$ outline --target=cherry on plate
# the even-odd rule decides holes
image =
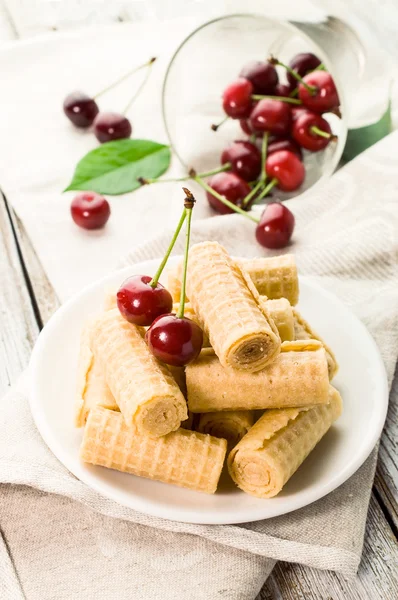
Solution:
[[[241,206],[242,200],[250,193],[251,189],[247,182],[233,172],[222,172],[213,176],[209,182],[209,186],[222,196],[237,206]],[[234,211],[212,195],[210,192],[206,192],[207,199],[212,208],[221,214],[232,214]]]
[[[321,64],[321,60],[317,56],[312,53],[300,53],[293,57],[289,64],[290,68],[294,70],[302,78],[306,75],[317,68]],[[297,86],[298,81],[291,73],[287,72],[287,78],[291,85]]]
[[[292,135],[296,142],[306,149],[312,152],[317,152],[324,149],[334,137],[329,124],[321,115],[307,111],[295,120],[292,127]]]
[[[242,69],[239,75],[239,77],[249,80],[252,84],[254,94],[267,95],[273,95],[275,88],[278,83],[278,75],[274,66],[266,62],[253,61],[246,64]]]
[[[267,157],[265,167],[267,175],[270,179],[276,179],[278,188],[284,191],[293,191],[299,188],[305,178],[305,168],[302,162],[294,153],[287,150],[280,150],[273,153]]]
[[[99,113],[94,122],[94,134],[100,143],[121,139],[130,138],[132,131],[132,127],[130,122],[124,115],[117,113],[108,112],[104,113]]]
[[[108,220],[111,212],[109,203],[104,197],[94,192],[80,192],[73,199],[70,207],[71,215],[74,222],[79,226],[85,229],[91,230],[103,228]]]
[[[145,338],[150,349],[154,356],[167,364],[175,366],[182,366],[186,365],[195,359],[200,353],[203,343],[203,333],[201,328],[193,321],[185,317],[180,318],[173,314],[159,316],[147,330]]]
[[[320,113],[333,111],[339,107],[340,103],[339,97],[333,79],[329,73],[324,71],[315,71],[303,77],[303,81],[309,86],[315,90],[313,91],[310,90],[301,83],[299,83],[299,97],[305,107],[315,112]]]
[[[289,97],[291,93],[297,86],[298,81],[293,85],[289,83],[286,84],[282,83],[278,83],[276,87],[275,88],[273,95],[283,97]]]
[[[256,228],[256,239],[261,245],[269,249],[278,249],[287,246],[293,233],[295,224],[295,219],[293,214],[286,206],[281,203],[274,202],[267,205]]]
[[[263,133],[264,132],[258,131],[254,131],[252,128],[250,124],[250,120],[248,119],[240,119],[240,126],[243,132],[250,136],[254,134],[257,137],[262,137]]]
[[[79,91],[75,91],[68,95],[63,102],[63,110],[68,119],[78,128],[87,128],[91,126],[99,111],[98,105],[93,98],[84,93]]]
[[[222,153],[221,158],[221,164],[231,163],[232,171],[246,181],[253,181],[260,175],[261,167],[261,153],[255,145],[248,141],[238,140],[229,145]]]
[[[253,87],[250,81],[244,78],[240,78],[233,82],[224,90],[223,97],[223,109],[228,116],[234,119],[240,119],[249,117],[252,107],[252,101]]]
[[[299,145],[294,142],[291,138],[285,137],[281,137],[279,138],[275,138],[268,143],[267,152],[267,157],[271,154],[280,150],[287,150],[296,154],[299,159],[302,160],[302,151]]]
[[[283,136],[289,133],[291,121],[291,109],[288,103],[277,100],[269,99],[264,99],[259,101],[253,110],[250,116],[250,126],[257,131],[268,132],[273,135]]]
[[[123,282],[116,295],[118,308],[123,317],[128,321],[138,326],[149,326],[158,316],[171,312],[173,302],[171,294],[164,286],[157,282],[154,288],[150,284],[152,278],[145,275],[136,275],[127,279]]]

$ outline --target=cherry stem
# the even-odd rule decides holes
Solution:
[[[221,195],[212,188],[197,175],[193,178],[201,187],[216,198],[222,203],[229,208],[235,212],[240,214],[253,221],[257,223],[259,222],[259,219],[253,216],[239,207],[234,204]]]
[[[150,66],[156,61],[156,57],[150,58],[150,60],[143,64],[130,70],[105,88],[92,97],[96,99],[112,89],[121,83],[135,73],[143,68]]]
[[[153,288],[155,288],[162,273],[172,251],[174,246],[182,227],[187,215],[185,207],[182,214],[169,246],[163,259],[155,275],[149,284]]]
[[[298,87],[295,88],[291,93],[290,91],[289,97],[293,98],[297,96],[298,94]]]
[[[187,218],[185,247],[182,279],[181,288],[181,292],[179,308],[177,314],[177,318],[183,318],[184,314],[186,295],[186,281],[188,261],[189,250],[190,242],[191,222],[192,216],[192,210],[195,203],[195,199],[192,193],[187,188],[183,188],[186,195],[184,203],[184,210]]]
[[[136,99],[139,95],[146,84],[150,75],[153,62],[154,61],[152,61],[147,64],[148,68],[146,72],[145,77],[141,84],[136,91],[129,101],[127,105],[122,113],[124,115],[126,114]]]
[[[211,125],[211,129],[216,132],[230,117],[227,115],[221,122],[217,124],[213,124]]]
[[[157,183],[162,183],[181,182],[186,181],[192,179],[196,176],[196,172],[192,169],[188,175],[180,178],[166,179],[161,179],[139,178],[140,183],[143,185]],[[231,169],[232,164],[228,162],[223,165],[212,170],[206,172],[200,173],[197,176],[204,178],[223,172],[228,171]]]
[[[262,186],[264,186],[266,179],[265,164],[267,152],[269,133],[265,132],[263,136],[262,142],[261,157],[261,171],[260,178],[258,182],[242,201],[242,206],[247,207],[249,203]]]
[[[280,61],[276,58],[272,56],[271,55],[268,62],[273,65],[277,65],[282,67],[286,69],[290,74],[306,88],[311,95],[313,95],[316,93],[317,89],[315,86],[311,86],[307,84],[299,74],[293,69],[291,67]]]
[[[279,181],[275,178],[274,177],[262,191],[258,197],[257,197],[256,201],[258,201],[265,197],[268,193],[278,182]]]
[[[332,139],[332,138],[336,139],[336,136],[319,128],[316,126],[314,125],[310,127],[310,129],[311,133],[327,139]]]
[[[278,100],[284,102],[298,105],[302,105],[302,101],[298,99],[290,97],[285,97],[269,95],[253,95],[250,97],[254,100],[270,99],[274,100]]]

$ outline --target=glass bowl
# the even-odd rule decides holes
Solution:
[[[344,116],[344,93],[329,58],[313,40],[287,21],[274,20],[259,14],[240,14],[221,17],[206,23],[195,30],[182,42],[170,61],[163,84],[162,97],[163,118],[169,142],[174,153],[186,171],[193,167],[198,173],[213,169],[220,165],[220,156],[223,149],[234,139],[248,139],[241,129],[238,120],[229,119],[215,133],[211,128],[212,123],[219,123],[224,117],[221,96],[225,87],[237,77],[242,67],[248,62],[254,60],[264,60],[272,54],[287,63],[299,52],[312,52],[319,57],[333,76],[341,100],[341,111]],[[304,152],[306,175],[305,181],[299,190],[288,194],[277,190],[277,197],[282,200],[300,196],[333,173],[341,158],[346,139],[347,129],[345,120],[332,114],[324,115],[338,139],[327,146],[325,150],[316,153]],[[278,67],[281,82],[287,81],[283,68]]]

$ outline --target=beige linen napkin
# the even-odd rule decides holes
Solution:
[[[291,514],[260,522],[229,526],[205,526],[175,523],[137,513],[101,497],[69,474],[45,446],[33,424],[27,401],[29,386],[25,380],[0,401],[0,525],[4,538],[1,553],[8,559],[0,563],[0,597],[14,600],[23,591],[28,600],[87,598],[150,600],[207,599],[253,600],[277,559],[338,571],[348,576],[355,574],[361,555],[367,510],[376,461],[376,449],[354,476],[337,490],[315,503]],[[304,198],[290,201],[297,223],[294,247],[300,271],[336,294],[363,320],[375,338],[383,357],[391,386],[398,350],[398,208],[398,133],[388,137],[341,170],[329,181]],[[252,222],[234,215],[195,222],[193,229],[193,242],[207,239],[220,240],[234,255],[251,256],[265,253],[254,241]],[[167,232],[135,251],[124,260],[125,264],[162,255],[170,237]],[[179,241],[175,252],[181,252],[183,240]]]

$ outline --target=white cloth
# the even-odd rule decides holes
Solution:
[[[253,600],[271,569],[275,559],[296,562],[353,576],[360,561],[367,511],[377,454],[376,449],[358,472],[337,490],[315,503],[291,514],[268,520],[236,526],[202,526],[170,522],[140,514],[102,498],[70,475],[45,446],[33,424],[27,401],[29,390],[23,382],[0,402],[0,517],[0,525],[18,576],[12,573],[10,560],[1,565],[5,598],[8,587],[21,585],[28,600],[84,598],[177,600],[184,596],[191,600],[226,598]],[[300,271],[335,293],[367,324],[380,349],[391,385],[398,352],[398,266],[395,259],[398,248],[398,217],[396,208],[398,155],[398,132],[367,151],[336,174],[310,198],[290,201],[296,217],[295,251]],[[192,240],[217,239],[236,255],[252,256],[261,251],[253,239],[253,223],[234,215],[195,222]],[[132,252],[125,260],[126,264],[160,255],[168,243],[170,231]],[[180,239],[175,252],[182,251]]]

